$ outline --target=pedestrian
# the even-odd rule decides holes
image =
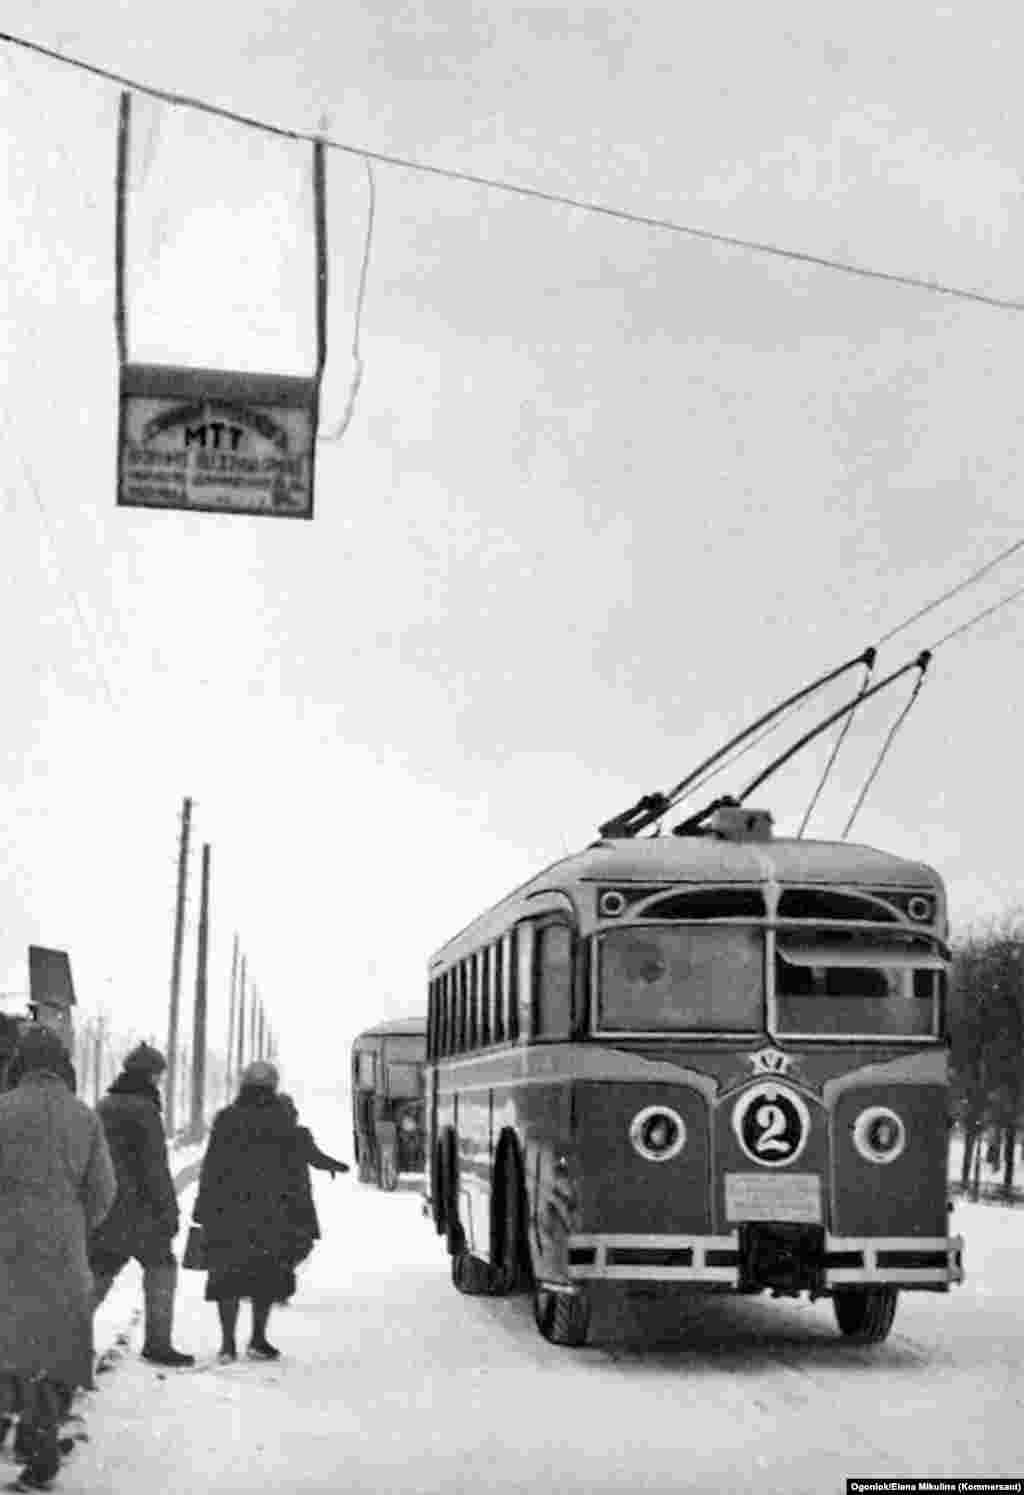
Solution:
[[[74,1388],[92,1385],[92,1282],[87,1253],[88,1235],[109,1212],[117,1193],[115,1172],[101,1123],[88,1106],[71,1094],[63,1075],[66,1057],[60,1037],[40,1025],[31,1025],[21,1037],[15,1054],[19,1079],[16,1087],[0,1096],[0,1194],[4,1210],[0,1227],[0,1413],[21,1418],[14,1450],[27,1459],[16,1489],[45,1489],[56,1476],[60,1463],[59,1424],[70,1410]]]
[[[133,1258],[142,1266],[146,1332],[141,1356],[150,1363],[171,1367],[193,1366],[195,1357],[173,1348],[172,1335],[178,1265],[171,1247],[179,1227],[179,1204],[169,1166],[157,1078],[167,1067],[162,1053],[145,1043],[139,1043],[123,1059],[122,1070],[96,1108],[103,1124],[117,1175],[117,1197],[111,1212],[90,1240],[89,1257],[95,1279],[95,1307],[103,1301],[122,1268]]]
[[[249,1358],[275,1361],[281,1352],[266,1339],[271,1305],[287,1301],[295,1293],[295,1266],[308,1255],[318,1232],[306,1167],[294,1122],[277,1094],[278,1072],[268,1061],[254,1061],[242,1072],[237,1099],[215,1116],[202,1166],[193,1219],[202,1227],[207,1271],[206,1300],[217,1303],[222,1339],[218,1360],[224,1363],[237,1359],[236,1331],[241,1299],[250,1299],[252,1319]]]
[[[310,1129],[299,1124],[297,1107],[292,1097],[284,1093],[279,1093],[279,1099],[295,1123],[302,1155],[308,1167],[331,1173],[332,1180],[338,1173],[350,1172],[349,1165],[321,1151],[317,1145]]]

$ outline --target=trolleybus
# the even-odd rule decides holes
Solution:
[[[400,1174],[424,1172],[424,1148],[423,1070],[425,1061],[426,1025],[422,1017],[383,1022],[359,1035],[352,1045],[351,1074],[355,1157],[360,1181],[375,1182],[383,1190],[396,1190]]]
[[[882,1341],[890,1330],[900,1290],[943,1293],[962,1278],[961,1241],[949,1236],[947,1194],[947,914],[943,882],[931,868],[862,845],[772,837],[770,815],[724,802],[699,828],[640,838],[612,833],[528,881],[438,950],[429,965],[426,1206],[447,1245],[455,1287],[465,1293],[531,1292],[538,1331],[552,1342],[575,1345],[586,1340],[594,1294],[678,1288],[831,1298],[839,1331],[853,1341]]]

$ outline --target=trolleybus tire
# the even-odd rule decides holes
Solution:
[[[510,1146],[506,1152],[503,1165],[503,1227],[501,1268],[504,1294],[514,1294],[529,1290],[532,1274],[529,1266],[528,1247],[525,1241],[524,1222],[526,1218],[524,1188],[521,1169],[515,1150]]]
[[[501,1292],[501,1274],[496,1268],[476,1257],[463,1248],[451,1257],[451,1271],[453,1284],[462,1293],[469,1296],[495,1296]]]
[[[534,1289],[533,1300],[535,1321],[541,1336],[553,1344],[569,1347],[579,1347],[586,1343],[590,1321],[590,1304],[585,1292],[570,1294],[555,1292],[539,1286]]]
[[[888,1285],[874,1286],[855,1286],[836,1290],[833,1295],[833,1308],[838,1326],[843,1336],[856,1343],[877,1343],[885,1340],[891,1329],[897,1305],[898,1288]]]
[[[388,1191],[396,1191],[398,1183],[398,1169],[396,1153],[394,1147],[388,1146],[381,1150],[378,1171],[378,1184],[381,1190]]]

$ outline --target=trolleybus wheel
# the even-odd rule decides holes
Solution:
[[[534,1314],[537,1327],[542,1336],[551,1343],[569,1347],[579,1347],[585,1343],[589,1329],[590,1315],[590,1305],[584,1291],[571,1294],[555,1292],[539,1286],[534,1289]]]
[[[838,1326],[844,1336],[857,1343],[876,1343],[885,1340],[891,1329],[897,1304],[898,1290],[892,1285],[876,1286],[857,1286],[835,1290],[833,1297],[833,1306]]]
[[[500,1289],[500,1275],[494,1267],[463,1249],[452,1255],[451,1262],[452,1282],[461,1293],[471,1296],[494,1296]]]
[[[381,1189],[387,1191],[393,1191],[397,1189],[398,1179],[398,1165],[394,1147],[389,1146],[382,1149],[380,1158],[378,1182]]]

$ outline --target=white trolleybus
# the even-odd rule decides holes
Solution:
[[[840,1332],[862,1343],[886,1338],[901,1290],[943,1293],[962,1278],[961,1243],[947,1234],[948,1081],[944,1007],[949,953],[944,885],[930,867],[860,845],[773,837],[769,814],[718,800],[668,835],[636,836],[673,801],[653,795],[603,827],[601,840],[532,878],[441,948],[430,961],[426,1084],[427,1206],[451,1256],[453,1282],[462,1293],[531,1292],[539,1332],[553,1342],[576,1346],[586,1340],[594,1294],[679,1289],[830,1296]]]

